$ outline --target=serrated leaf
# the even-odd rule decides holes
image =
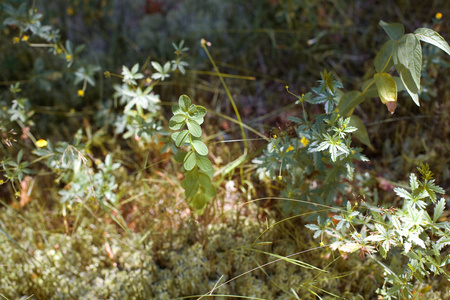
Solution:
[[[393,56],[395,47],[395,43],[396,44],[394,40],[390,40],[385,43],[377,54],[374,60],[374,65],[377,72],[377,73],[381,73],[389,71],[392,68],[393,64]]]
[[[383,21],[381,21],[380,20],[379,25],[381,25],[390,38],[394,40],[399,40],[404,34],[404,27],[402,24],[398,23],[387,23]]]
[[[352,115],[354,110],[356,106],[363,102],[365,100],[365,96],[358,91],[352,91],[345,93],[341,98],[337,107],[338,112],[342,117],[346,117]]]
[[[433,30],[428,28],[419,28],[414,31],[415,36],[422,41],[425,42],[429,43],[439,48],[445,52],[449,55],[450,55],[450,47],[443,37]]]
[[[423,249],[427,249],[426,248],[424,241],[417,235],[419,234],[410,234],[409,237],[409,239],[417,245],[423,248]]]
[[[347,243],[345,244],[338,247],[338,248],[340,251],[348,253],[352,253],[362,248],[363,246],[362,244],[358,243]]]
[[[321,229],[316,225],[314,224],[306,224],[305,227],[313,231],[316,231]]]
[[[394,188],[394,192],[400,197],[407,200],[412,200],[413,198],[411,194],[404,189],[402,188]]]
[[[411,173],[410,176],[410,187],[412,191],[415,191],[419,186],[419,185],[416,175],[413,173]]]
[[[184,168],[188,171],[193,169],[196,165],[196,157],[195,152],[191,151],[189,152],[188,152],[184,159],[183,164]]]
[[[184,130],[180,132],[175,141],[176,146],[179,147],[180,147],[188,141],[190,136],[188,130]]]
[[[193,140],[191,143],[191,144],[197,153],[204,156],[208,154],[208,149],[206,145],[200,140]]]
[[[397,100],[397,89],[395,81],[390,74],[386,73],[377,73],[374,75],[374,79],[378,90],[378,94],[383,104],[384,104],[388,102],[396,102]]]
[[[200,137],[202,133],[200,125],[195,121],[193,120],[189,120],[186,122],[189,132],[195,137]]]
[[[361,143],[369,147],[370,148],[372,148],[366,127],[362,121],[358,116],[354,115],[350,116],[350,121],[349,125],[357,128],[357,131],[353,133],[353,136],[357,138]]]

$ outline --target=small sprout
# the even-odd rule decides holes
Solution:
[[[36,146],[40,148],[47,146],[48,142],[46,140],[42,139],[41,139],[37,141],[36,142]]]

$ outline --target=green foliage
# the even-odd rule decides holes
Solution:
[[[320,227],[314,224],[305,225],[314,232],[314,238],[321,237],[321,243],[329,243],[331,249],[349,253],[360,251],[366,253],[383,267],[386,273],[385,282],[383,286],[378,292],[388,299],[394,299],[401,298],[410,299],[414,297],[412,289],[414,279],[424,283],[427,277],[444,274],[450,282],[450,278],[444,267],[450,264],[450,255],[443,247],[450,245],[450,223],[446,221],[439,221],[445,207],[445,198],[436,201],[436,194],[444,194],[445,190],[435,185],[427,166],[421,166],[419,169],[423,177],[422,181],[418,181],[414,174],[410,174],[410,192],[402,188],[394,188],[395,193],[403,199],[403,205],[402,209],[379,207],[373,206],[365,202],[353,204],[348,200],[345,210],[334,210],[337,215],[333,217],[337,224],[329,217],[324,221],[317,220]],[[388,256],[390,251],[394,251],[398,248],[407,261],[408,268],[398,270],[392,269],[394,257]],[[432,218],[428,213],[427,208],[430,204],[434,204],[434,210]],[[379,262],[375,255],[377,251],[388,263]]]
[[[171,107],[173,115],[169,122],[170,129],[177,132],[172,133],[171,137],[177,147],[181,149],[184,145],[190,147],[189,151],[182,150],[177,153],[175,157],[177,161],[183,164],[182,169],[186,177],[181,181],[181,185],[185,190],[185,195],[190,205],[200,214],[202,214],[206,206],[217,193],[216,189],[211,180],[214,174],[214,170],[211,163],[207,157],[208,152],[208,148],[202,140],[202,131],[200,126],[203,122],[207,111],[203,106],[192,104],[191,99],[185,95],[180,96],[178,104]],[[187,129],[182,130],[186,125]]]

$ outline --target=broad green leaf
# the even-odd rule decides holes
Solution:
[[[398,23],[387,23],[383,21],[381,21],[380,20],[379,25],[381,25],[390,38],[394,40],[399,40],[404,34],[404,27],[402,24]]]
[[[188,112],[189,108],[192,104],[191,99],[186,95],[181,95],[179,98],[179,106],[183,112]]]
[[[401,78],[397,76],[392,76],[392,77],[394,80],[396,84],[397,88],[397,92],[400,92],[405,90],[406,89]]]
[[[193,169],[196,165],[196,157],[195,152],[191,151],[189,152],[188,152],[184,159],[183,165],[186,170],[189,171]]]
[[[401,79],[406,90],[416,104],[416,105],[420,106],[418,94],[419,89],[417,87],[415,81],[414,81],[410,72],[407,68],[400,64],[397,64],[395,67],[400,76]]]
[[[207,188],[213,185],[212,184],[210,177],[207,174],[200,172],[198,178],[199,183],[203,188]]]
[[[202,171],[208,172],[213,169],[212,164],[209,160],[209,159],[203,156],[198,156],[197,159],[197,164]]]
[[[418,39],[412,34],[407,34],[398,41],[396,49],[394,56],[394,63],[398,72],[397,65],[402,65],[409,70],[412,79],[415,84],[415,89],[413,89],[410,82],[406,83],[404,82],[406,87],[410,89],[411,91],[420,90],[420,82],[422,63],[422,51],[420,43]],[[402,77],[402,74],[399,76]]]
[[[428,28],[419,28],[414,31],[415,36],[422,41],[425,42],[429,43],[439,48],[445,52],[449,55],[450,55],[450,47],[443,37],[433,30]]]
[[[358,105],[366,99],[362,93],[358,91],[351,91],[346,93],[341,97],[341,98],[337,107],[338,112],[342,117],[346,117],[352,115],[353,111],[357,105]]]
[[[189,132],[195,137],[200,137],[202,133],[200,125],[195,121],[193,120],[188,120],[187,123],[186,122]]]
[[[210,200],[210,198],[206,195],[203,193],[198,193],[191,199],[190,204],[197,210],[202,210]]]
[[[187,142],[189,138],[189,134],[188,130],[182,130],[178,135],[175,141],[176,146],[179,147],[180,147]]]
[[[185,175],[185,179],[183,180],[187,187],[188,186],[192,186],[196,184],[199,180],[199,173],[197,169],[195,168],[191,170],[186,172]]]
[[[211,198],[216,196],[217,192],[217,190],[215,186],[213,185],[206,187],[204,189],[205,196],[206,195]]]
[[[183,180],[181,183],[182,188],[185,190],[185,196],[186,198],[190,198],[194,197],[197,193],[199,189],[199,184],[197,180],[193,185],[187,185],[185,181]]]
[[[201,155],[207,155],[208,153],[208,149],[206,145],[200,140],[193,140],[191,143],[191,144],[197,153]]]
[[[377,72],[380,73],[386,72],[390,70],[392,68],[393,64],[393,55],[395,47],[396,42],[394,40],[390,40],[385,43],[377,54],[374,60],[374,65]]]
[[[397,100],[397,90],[395,81],[392,77],[392,76],[387,73],[378,73],[374,75],[374,79],[378,90],[378,94],[383,104],[387,103],[388,102],[396,102]]]
[[[369,147],[370,148],[372,148],[368,134],[365,126],[361,119],[357,116],[353,114],[350,118],[350,121],[349,126],[357,127],[357,131],[353,133],[353,136],[357,138],[361,143]]]
[[[181,163],[184,162],[185,158],[187,154],[187,152],[185,151],[179,151],[175,154],[174,158],[177,162]]]

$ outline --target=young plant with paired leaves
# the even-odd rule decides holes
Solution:
[[[171,137],[177,147],[182,148],[187,146],[188,150],[181,150],[176,153],[175,158],[178,162],[183,163],[182,167],[185,177],[182,181],[181,184],[185,191],[185,195],[189,203],[199,214],[203,213],[205,207],[216,194],[216,189],[211,180],[214,174],[214,171],[211,163],[207,157],[208,152],[208,148],[202,140],[202,134],[201,125],[204,121],[204,117],[207,111],[203,106],[193,104],[190,98],[183,94],[179,99],[178,105],[173,105],[172,108],[173,115],[169,122],[169,128],[175,131]],[[186,125],[187,129],[183,129]]]

